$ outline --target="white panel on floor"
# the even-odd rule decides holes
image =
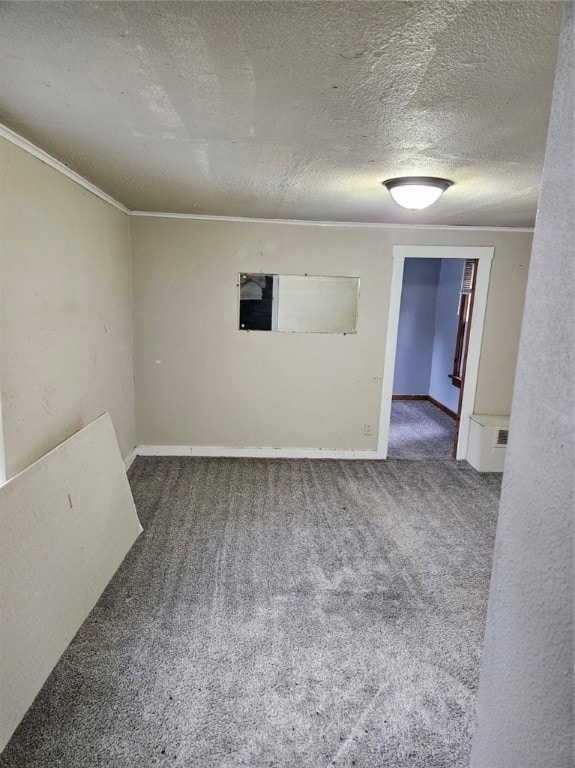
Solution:
[[[60,657],[95,604],[142,529],[139,523],[110,417],[104,414],[0,487],[0,750],[4,747]]]

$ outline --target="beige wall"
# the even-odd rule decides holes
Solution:
[[[2,235],[0,258],[0,356],[1,396],[7,476],[12,476],[105,411],[110,411],[122,454],[126,456],[135,445],[129,231],[129,217],[31,155],[0,138],[0,224]]]
[[[497,414],[509,413],[531,240],[530,233],[489,232],[322,226],[136,217],[131,219],[133,261],[137,435],[138,444],[152,445],[351,449],[375,449],[394,244],[495,245],[475,411]],[[242,271],[274,273],[359,276],[361,280],[357,335],[280,334],[237,331],[237,274]],[[374,436],[364,436],[364,424],[372,425]]]
[[[134,279],[138,444],[371,450],[376,446],[392,262],[393,244],[495,245],[475,410],[482,413],[509,414],[530,247],[531,234],[520,233],[325,226],[129,217],[6,140],[0,140],[1,310],[0,365],[7,476],[13,475],[104,411],[110,411],[123,455],[127,456],[135,444],[130,267],[129,261],[131,225]],[[357,335],[244,333],[237,331],[237,274],[243,270],[273,273],[359,276],[361,280]],[[373,436],[364,435],[365,424],[372,426]]]
[[[133,219],[134,277],[138,443],[147,444],[290,447],[371,448],[375,439],[363,435],[363,423],[370,422],[376,432],[383,355],[374,353],[374,345],[382,351],[385,309],[378,288],[390,278],[390,263],[373,257],[378,248],[378,231],[371,229],[343,229],[164,219]],[[237,330],[237,279],[239,271],[262,272],[274,273],[360,276],[361,280],[358,331],[355,335],[243,332]]]

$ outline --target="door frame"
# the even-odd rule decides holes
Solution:
[[[377,448],[378,458],[387,459],[393,388],[404,265],[406,258],[461,259],[467,260],[474,259],[478,261],[472,321],[470,330],[465,377],[462,388],[458,438],[455,457],[459,460],[466,458],[469,429],[469,417],[473,414],[477,384],[480,355],[494,247],[488,246],[437,246],[415,245],[394,245],[393,250],[393,262],[386,342]]]

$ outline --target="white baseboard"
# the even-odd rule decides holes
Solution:
[[[130,468],[131,466],[138,454],[136,446],[128,455],[124,460],[124,466],[125,464],[126,473]]]
[[[135,448],[137,456],[185,456],[208,457],[235,457],[256,458],[331,459],[380,460],[384,458],[377,450],[350,450],[328,449],[278,448],[264,447],[260,448],[250,447],[238,448],[215,446],[176,446],[162,445],[158,446],[146,445],[140,445]]]

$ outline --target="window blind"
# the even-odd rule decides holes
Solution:
[[[461,294],[471,294],[473,283],[473,279],[474,273],[475,261],[469,260],[465,262],[465,267],[462,281],[461,290]]]

